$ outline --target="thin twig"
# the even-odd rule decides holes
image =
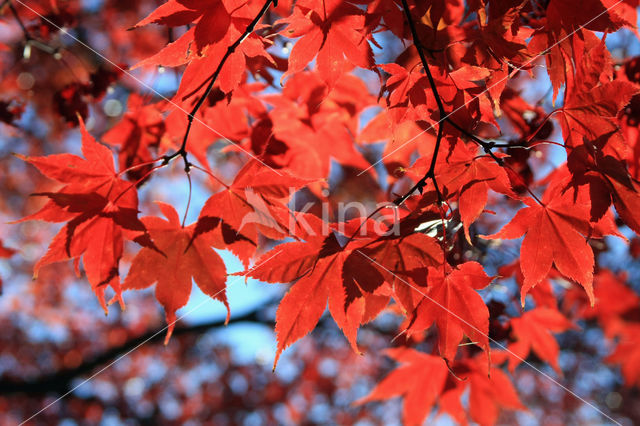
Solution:
[[[504,165],[503,160],[495,155],[492,150],[495,146],[495,142],[489,142],[481,139],[453,121],[446,112],[442,99],[439,94],[435,80],[430,70],[428,62],[424,53],[425,49],[419,38],[416,27],[410,12],[407,0],[401,0],[403,7],[412,35],[413,41],[428,79],[431,90],[435,98],[437,104],[440,117],[438,123],[438,134],[432,157],[431,165],[427,173],[423,178],[419,181],[404,195],[394,200],[394,204],[401,205],[411,194],[417,190],[422,191],[428,179],[432,179],[438,198],[438,204],[443,203],[442,195],[438,187],[435,175],[435,166],[443,135],[444,122],[448,123],[457,130],[472,140],[484,149],[485,153],[491,156],[500,166]]]
[[[43,51],[48,54],[54,55],[59,54],[59,49],[51,46],[44,42],[38,39],[32,35],[20,17],[16,9],[11,0],[6,0],[0,7],[1,10],[7,4],[15,20],[23,32],[26,46],[33,46]],[[60,59],[57,56],[56,59]]]
[[[23,22],[20,17],[12,2],[9,0],[8,5],[11,11],[14,18],[20,27],[24,35],[26,41],[28,42],[32,40],[33,40],[33,38]]]
[[[415,184],[407,193],[393,201],[395,205],[399,206],[405,202],[407,198],[417,190],[422,193],[428,179],[432,179],[437,196],[438,204],[442,204],[443,198],[436,181],[435,174],[435,169],[437,158],[437,154],[440,148],[441,142],[443,135],[444,121],[438,125],[438,132],[430,166],[427,172],[422,179]]]
[[[172,154],[163,158],[165,165],[178,156],[182,156],[185,164],[185,171],[188,172],[193,165],[188,161],[186,149],[188,139],[194,119],[195,115],[202,106],[210,93],[223,67],[228,59],[235,51],[240,44],[254,31],[255,27],[272,4],[277,4],[277,0],[267,0],[261,9],[255,17],[249,24],[242,35],[231,45],[227,49],[218,66],[214,72],[209,78],[210,80],[203,94],[199,99],[196,104],[188,115],[188,124],[179,150]]]

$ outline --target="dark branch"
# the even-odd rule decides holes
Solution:
[[[422,193],[428,179],[431,179],[434,185],[436,191],[438,203],[442,203],[443,199],[435,177],[435,169],[437,157],[440,147],[443,134],[444,122],[441,122],[438,127],[438,132],[430,166],[425,176],[412,187],[407,193],[402,196],[397,198],[393,203],[398,206],[399,206],[405,202],[407,198],[417,190]]]
[[[31,34],[22,20],[19,15],[12,1],[10,0],[5,0],[1,6],[0,4],[0,11],[7,4],[15,20],[21,29],[22,30],[25,42],[25,46],[31,48],[29,47],[33,46],[49,54],[54,55],[55,59],[60,59],[59,54],[59,49],[55,48],[36,38]]]
[[[491,150],[495,147],[495,143],[482,140],[453,121],[450,117],[451,113],[447,114],[441,97],[438,92],[436,83],[430,70],[428,62],[424,52],[426,51],[419,38],[416,27],[410,12],[407,0],[401,0],[402,2],[404,13],[408,21],[414,43],[429,82],[430,88],[435,98],[439,110],[438,133],[430,167],[428,171],[423,178],[419,181],[404,195],[394,200],[394,204],[401,205],[413,193],[417,190],[422,192],[427,180],[431,179],[437,192],[439,204],[443,201],[435,177],[435,166],[443,135],[443,126],[445,122],[448,123],[458,131],[472,140],[484,149],[485,153],[491,156],[499,165],[503,165],[502,159],[496,156]]]
[[[72,389],[72,384],[75,379],[88,375],[99,366],[106,365],[140,345],[157,344],[163,342],[164,336],[163,330],[150,330],[139,336],[132,338],[121,345],[110,349],[84,362],[75,368],[59,370],[53,373],[25,381],[16,381],[8,379],[0,380],[0,395],[21,393],[36,394],[45,394],[50,393],[63,394]],[[274,322],[265,318],[261,310],[270,303],[267,303],[243,315],[232,317],[228,324],[246,322],[262,324],[270,327],[274,327]],[[202,333],[214,328],[224,327],[226,321],[222,319],[197,325],[178,327],[173,331],[173,338],[183,335]]]
[[[23,22],[20,17],[12,2],[9,0],[8,3],[9,8],[14,18],[20,27],[24,35],[25,39],[27,42],[33,39],[33,38]]]
[[[277,5],[277,0],[267,0],[261,9],[255,17],[249,24],[242,35],[231,45],[228,48],[213,74],[202,84],[209,82],[204,92],[188,115],[188,122],[187,126],[180,149],[171,155],[164,157],[163,162],[165,164],[178,156],[182,156],[185,164],[185,171],[188,172],[191,166],[187,158],[187,154],[186,149],[188,137],[190,132],[195,115],[199,110],[210,93],[223,67],[228,59],[235,51],[240,44],[254,31],[255,27],[265,14],[268,9],[272,4]]]

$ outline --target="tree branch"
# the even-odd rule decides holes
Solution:
[[[491,156],[499,165],[504,166],[503,160],[495,155],[492,150],[495,146],[494,142],[485,141],[479,138],[459,125],[450,118],[451,113],[447,114],[444,105],[440,96],[426,57],[424,53],[425,49],[419,38],[416,27],[410,12],[407,0],[401,0],[404,12],[410,28],[414,45],[415,46],[428,79],[431,90],[435,98],[439,110],[438,133],[432,157],[430,168],[423,178],[419,181],[404,195],[394,200],[394,204],[401,205],[411,194],[417,190],[422,191],[428,179],[432,180],[438,196],[438,203],[443,202],[435,177],[435,166],[443,135],[443,127],[445,122],[448,123],[458,131],[472,140],[484,149],[485,153]]]
[[[397,206],[399,206],[405,202],[407,198],[417,190],[422,193],[428,179],[431,179],[435,188],[437,196],[437,200],[439,204],[443,201],[441,192],[440,191],[435,176],[435,169],[437,157],[440,147],[443,134],[444,122],[441,122],[438,127],[438,131],[430,166],[424,177],[419,181],[406,193],[402,196],[397,198],[392,202]]]
[[[188,115],[188,122],[187,126],[180,149],[174,153],[163,158],[163,164],[167,164],[173,159],[181,155],[185,164],[185,171],[188,173],[192,165],[188,162],[186,149],[188,137],[190,132],[195,115],[202,106],[212,89],[224,65],[228,59],[235,51],[240,44],[254,31],[255,27],[262,18],[268,9],[272,4],[277,5],[277,0],[266,0],[263,6],[253,20],[249,24],[242,35],[231,45],[228,48],[213,74],[206,80],[202,84],[209,82],[203,94],[199,99],[194,107]]]
[[[18,393],[41,394],[54,393],[63,394],[72,389],[72,382],[76,379],[90,373],[99,366],[107,364],[143,344],[156,344],[163,341],[164,335],[156,330],[150,330],[139,336],[131,338],[121,345],[107,350],[73,368],[61,370],[32,379],[24,381],[16,381],[8,379],[0,380],[0,395],[14,394]],[[232,317],[228,324],[247,322],[261,324],[273,327],[275,322],[265,319],[261,312],[264,307],[271,303],[267,302],[259,307],[243,315]],[[197,325],[178,327],[173,332],[174,338],[181,335],[202,333],[211,329],[226,326],[223,319]]]
[[[33,39],[33,38],[20,17],[12,2],[9,0],[8,2],[8,6],[14,18],[20,27],[23,33],[24,37],[27,42]]]
[[[25,49],[30,49],[31,45],[49,54],[53,55],[57,59],[61,59],[55,55],[59,55],[59,49],[51,46],[41,41],[36,38],[31,34],[22,20],[19,15],[12,1],[10,0],[5,0],[0,7],[1,10],[7,4],[15,20],[21,29],[23,33],[25,44]],[[25,50],[23,54],[26,59],[27,57],[27,50]]]

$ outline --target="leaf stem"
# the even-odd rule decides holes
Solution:
[[[189,186],[188,199],[187,205],[184,214],[181,226],[183,227],[184,229],[186,220],[189,210],[192,198],[192,182],[190,172],[187,171],[186,174],[188,181]]]
[[[161,158],[152,160],[145,162],[136,164],[120,171],[117,174],[117,176],[120,176],[130,171],[153,164],[164,159],[163,158],[162,156]]]
[[[194,164],[191,164],[193,168],[201,171],[209,175],[209,176],[227,189],[230,189],[230,186],[228,185],[223,181],[208,170],[204,168]]]
[[[140,178],[134,182],[131,183],[128,187],[115,197],[113,201],[111,202],[114,204],[126,193],[133,188],[135,188],[139,183],[143,181],[147,178],[156,170],[165,166],[162,163],[161,165],[157,165],[152,168]]]

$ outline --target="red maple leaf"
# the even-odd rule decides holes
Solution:
[[[528,206],[518,211],[512,220],[499,233],[483,237],[490,239],[514,239],[525,235],[520,252],[520,264],[524,279],[522,290],[522,301],[529,290],[546,278],[553,264],[561,274],[578,283],[585,289],[593,306],[594,300],[592,283],[593,279],[594,257],[593,252],[585,237],[601,238],[603,233],[615,232],[610,223],[611,216],[607,216],[599,223],[589,222],[589,201],[584,192],[562,191],[563,185],[558,182],[548,187],[541,201],[535,203],[530,197],[524,201]]]
[[[282,300],[277,311],[275,328],[278,344],[274,367],[283,350],[313,330],[324,312],[328,302],[330,312],[335,321],[342,330],[354,350],[359,353],[356,341],[357,330],[360,325],[373,319],[389,303],[390,293],[384,285],[384,277],[376,267],[359,249],[371,239],[352,241],[342,248],[332,232],[327,238],[317,237],[304,242],[283,243],[261,257],[257,266],[245,272],[248,276],[271,283],[296,281]]]
[[[487,375],[485,356],[480,356],[455,363],[453,371],[463,379],[453,378],[447,373],[451,371],[441,358],[406,348],[394,348],[385,351],[387,355],[402,364],[381,381],[368,395],[355,402],[361,404],[376,400],[385,400],[400,396],[404,396],[403,411],[403,423],[409,425],[422,425],[437,402],[440,413],[447,413],[460,424],[468,424],[465,412],[468,410],[472,420],[482,425],[491,425],[496,423],[500,408],[525,410],[509,378],[501,369],[493,367]],[[468,387],[469,402],[467,410],[463,407],[461,399]]]
[[[387,272],[386,279],[392,286],[394,297],[402,306],[406,312],[412,312],[423,297],[412,285],[421,286],[420,277],[428,267],[436,267],[442,265],[444,256],[442,248],[436,239],[420,233],[413,233],[406,236],[382,238],[361,250],[370,260],[381,266],[381,272]]]
[[[34,266],[34,276],[38,276],[39,268],[52,263],[71,259],[78,261],[81,255],[87,277],[103,308],[107,312],[104,294],[106,286],[111,286],[122,305],[118,265],[123,252],[125,231],[135,231],[135,241],[149,248],[154,248],[142,222],[137,218],[138,210],[137,193],[130,182],[122,180],[115,171],[112,153],[108,148],[98,143],[86,130],[81,119],[82,151],[85,158],[70,154],[62,154],[43,157],[19,157],[35,166],[44,175],[65,184],[59,191],[33,194],[50,198],[41,210],[20,220],[43,220],[51,222],[67,222],[50,244],[48,251]]]
[[[630,323],[625,327],[620,335],[619,343],[613,353],[606,358],[607,362],[621,365],[622,374],[627,385],[632,386],[640,386],[640,324],[636,323]]]
[[[288,169],[297,176],[318,179],[328,176],[332,158],[336,160],[342,165],[365,170],[370,164],[356,148],[354,141],[354,136],[358,130],[359,113],[373,102],[373,98],[360,80],[348,74],[342,77],[329,92],[317,72],[301,72],[288,79],[281,95],[269,95],[264,98],[273,108],[259,121],[254,125],[251,141],[252,149],[272,167]]]
[[[627,278],[626,272],[613,273],[609,270],[602,267],[594,277],[594,291],[596,302],[594,306],[589,306],[584,299],[584,294],[568,293],[565,297],[565,306],[576,310],[577,316],[587,319],[597,319],[606,336],[612,339],[627,331],[627,317],[635,317],[640,307],[640,298],[626,282]]]
[[[456,267],[429,268],[427,278],[428,285],[422,300],[417,306],[411,317],[407,332],[427,330],[434,322],[438,329],[440,355],[448,361],[454,360],[459,344],[465,334],[473,342],[487,351],[489,350],[488,334],[489,330],[489,312],[481,297],[476,290],[484,288],[490,284],[493,278],[486,275],[482,266],[476,262],[467,262]]]
[[[488,193],[489,189],[509,196],[513,198],[519,198],[512,190],[507,171],[488,156],[478,155],[477,149],[471,149],[462,143],[456,143],[446,160],[441,158],[435,174],[446,190],[447,195],[457,194],[458,207],[466,238],[470,241],[469,228],[471,224],[475,222],[483,211],[488,201]]]
[[[309,0],[297,1],[292,15],[277,22],[288,24],[287,28],[282,31],[282,35],[291,38],[301,37],[294,45],[289,57],[289,64],[287,72],[283,76],[283,80],[290,74],[301,72],[317,55],[317,70],[328,83],[332,87],[342,75],[350,68],[349,63],[367,69],[372,68],[374,64],[373,53],[363,30],[365,26],[365,13],[355,5],[347,1],[337,0],[327,0],[320,2]]]
[[[520,264],[520,260],[516,259],[513,263],[500,267],[498,271],[499,276],[503,277],[508,277],[513,276],[521,290],[520,297],[521,306],[524,307],[527,294],[532,297],[537,307],[545,307],[557,309],[557,299],[555,295],[549,278],[561,278],[562,276],[556,269],[552,267],[547,277],[534,286],[525,291],[524,286],[525,279]]]
[[[526,410],[527,409],[520,401],[517,393],[509,377],[500,368],[491,367],[488,375],[486,368],[486,358],[483,353],[473,358],[462,361],[453,368],[457,376],[466,380],[456,382],[457,388],[449,392],[452,398],[443,398],[442,409],[462,423],[466,422],[462,415],[464,411],[461,406],[459,398],[469,385],[469,413],[472,420],[482,425],[496,425],[500,409]],[[493,358],[500,359],[502,353],[495,353]]]
[[[549,362],[556,372],[561,373],[557,360],[560,350],[557,342],[551,332],[558,333],[577,327],[560,312],[552,308],[541,307],[528,311],[518,318],[511,318],[510,323],[512,330],[512,334],[516,341],[508,345],[509,353],[509,368],[512,373],[515,370],[516,366],[526,359],[530,352],[534,351],[539,358],[544,361]]]
[[[212,1],[206,0],[168,0],[135,26],[139,27],[153,23],[174,27],[196,23],[179,38],[154,55],[137,64],[136,67],[151,65],[178,66],[190,62],[183,76],[177,98],[193,94],[203,86],[226,54],[228,47],[241,37],[261,6],[254,2],[239,0]],[[265,41],[255,33],[250,33],[224,63],[217,81],[222,91],[229,93],[237,87],[245,73],[246,57],[256,57],[261,56],[273,63],[273,58],[265,51]]]
[[[144,98],[134,93],[128,97],[127,111],[122,120],[102,136],[102,141],[110,145],[119,146],[119,166],[123,170],[142,163],[149,163],[154,159],[149,149],[158,147],[165,132],[165,125],[161,110],[160,104],[144,105]],[[133,180],[138,180],[147,174],[153,165],[150,164],[144,167],[138,167],[127,172],[127,176]]]
[[[591,206],[590,212],[592,221],[600,219],[609,211],[609,207],[613,204],[621,219],[636,233],[640,233],[640,189],[634,179],[630,176],[625,163],[614,155],[604,155],[603,151],[608,136],[591,141],[585,140],[584,144],[572,149],[567,159],[567,166],[571,173],[571,185],[576,186],[586,185],[589,191]]]
[[[230,249],[241,258],[246,265],[256,248],[259,233],[273,239],[283,239],[291,234],[295,236],[299,225],[294,214],[289,211],[286,202],[293,192],[308,184],[311,180],[294,177],[285,171],[276,171],[262,165],[257,161],[250,161],[238,173],[233,183],[227,188],[210,197],[201,210],[196,229],[196,235],[207,232],[215,228],[223,232]]]
[[[209,237],[194,234],[196,223],[184,228],[181,224],[178,215],[174,208],[168,204],[157,203],[167,220],[152,216],[141,218],[156,244],[158,249],[142,248],[133,260],[128,274],[123,284],[123,289],[141,289],[146,288],[157,282],[155,293],[157,300],[164,306],[168,328],[165,344],[168,342],[174,329],[176,320],[176,311],[188,302],[192,286],[192,278],[205,294],[224,303],[227,308],[227,322],[230,314],[225,292],[227,275],[224,262],[211,246],[217,243]],[[218,248],[224,248],[223,244],[218,244]]]
[[[439,396],[443,393],[449,372],[447,365],[442,358],[407,348],[394,348],[385,350],[385,354],[401,364],[380,382],[376,386],[367,396],[358,400],[355,404],[362,404],[377,400],[385,400],[400,396],[404,397],[403,410],[403,423],[407,425],[417,425],[422,424],[433,408],[437,401]]]
[[[436,138],[433,133],[425,130],[428,126],[426,122],[404,121],[398,124],[394,121],[391,110],[385,108],[362,128],[357,138],[358,143],[368,144],[382,141],[386,142],[382,157],[389,175],[389,180],[394,181],[400,176],[400,172],[411,165],[416,149],[421,157],[430,159],[433,151]]]

